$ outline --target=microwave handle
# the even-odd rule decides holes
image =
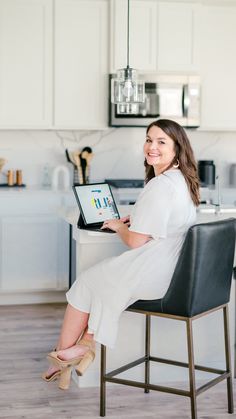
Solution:
[[[183,117],[188,117],[189,103],[189,88],[187,84],[185,84],[183,85],[182,100],[182,107]]]

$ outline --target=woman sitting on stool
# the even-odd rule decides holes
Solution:
[[[146,184],[133,208],[132,217],[127,216],[119,220],[108,220],[104,222],[104,228],[113,229],[130,249],[119,256],[108,258],[81,273],[67,294],[68,305],[66,310],[59,340],[55,351],[47,355],[51,365],[42,377],[48,382],[60,376],[59,387],[64,389],[69,387],[72,366],[81,376],[95,357],[95,341],[110,347],[114,347],[118,330],[118,324],[121,313],[130,305],[139,299],[149,300],[162,298],[168,289],[180,252],[187,231],[196,221],[196,208],[199,203],[199,183],[196,164],[191,146],[185,131],[182,127],[173,121],[164,119],[160,119],[150,124],[147,129],[144,150],[146,173]]]

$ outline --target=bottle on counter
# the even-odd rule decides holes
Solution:
[[[14,184],[14,171],[12,170],[8,170],[7,175],[7,182],[8,186],[13,186]]]
[[[51,186],[51,182],[50,171],[49,165],[50,164],[46,163],[43,168],[43,175],[42,186],[45,187],[49,187]]]
[[[58,189],[64,190],[68,190],[70,187],[70,176],[69,169],[64,165],[60,165],[56,167],[55,167],[52,174],[52,188],[56,190],[60,190]]]
[[[18,186],[22,186],[22,170],[16,170],[16,183]]]

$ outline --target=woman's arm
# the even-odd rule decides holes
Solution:
[[[129,247],[133,249],[133,248],[137,248],[143,245],[147,242],[151,240],[151,236],[143,234],[130,231],[129,232],[128,225],[130,223],[124,223],[121,218],[121,220],[108,220],[104,222],[103,228],[107,228],[111,229],[117,233],[125,244]]]

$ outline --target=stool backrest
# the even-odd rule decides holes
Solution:
[[[229,302],[232,277],[235,242],[236,219],[231,218],[221,221],[195,225],[191,227],[187,233],[169,288],[162,300],[162,308],[164,312],[184,316],[191,317]]]

